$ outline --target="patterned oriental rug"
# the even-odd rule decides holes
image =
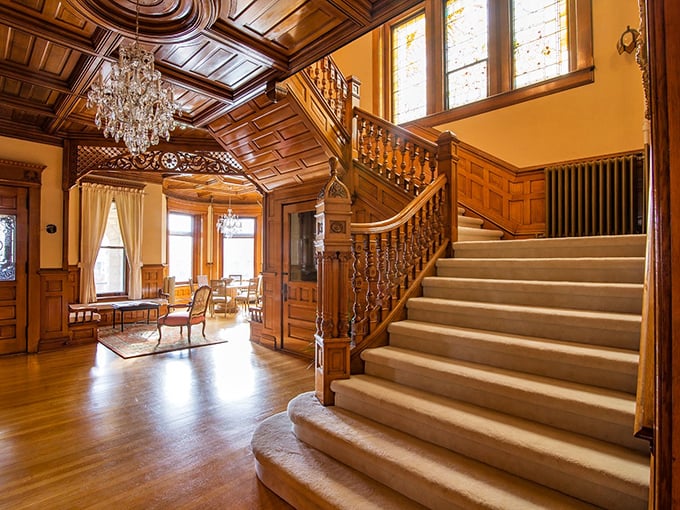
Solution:
[[[192,327],[191,344],[188,343],[186,326],[180,336],[180,327],[164,327],[162,331],[162,338],[159,345],[158,340],[158,331],[155,324],[126,324],[123,332],[118,328],[114,329],[109,326],[99,328],[99,342],[123,358],[130,358],[222,343],[228,342],[229,330],[225,329],[213,331],[207,326],[205,339],[201,333],[202,325]]]

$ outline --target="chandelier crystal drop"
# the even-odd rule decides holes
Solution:
[[[171,87],[163,87],[160,71],[155,70],[153,53],[141,48],[138,43],[139,19],[139,1],[137,1],[136,26],[135,40],[132,46],[119,48],[119,61],[113,64],[111,72],[106,83],[100,74],[87,93],[87,108],[96,106],[95,123],[98,129],[102,129],[105,137],[113,137],[117,142],[122,139],[132,155],[137,155],[145,152],[149,146],[158,144],[160,136],[169,141],[170,132],[179,125],[173,117],[176,112],[181,115],[180,107],[175,101]]]
[[[238,216],[233,214],[231,206],[231,197],[230,199],[227,214],[222,214],[217,221],[217,229],[224,237],[229,238],[238,233],[241,232],[242,224]]]

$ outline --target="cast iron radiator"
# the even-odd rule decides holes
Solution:
[[[546,237],[573,237],[603,235],[615,235],[644,233],[646,225],[646,206],[645,161],[642,152],[608,158],[578,162],[545,168],[546,198]]]

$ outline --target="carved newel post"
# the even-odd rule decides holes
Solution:
[[[351,238],[350,234],[351,212],[351,202],[349,190],[339,179],[337,175],[338,160],[334,156],[329,160],[331,177],[320,193],[316,205],[316,232],[315,245],[317,268],[317,305],[315,347],[315,394],[323,405],[334,405],[334,394],[329,387],[334,379],[344,379],[350,376],[349,302],[350,284],[349,272],[351,265]]]

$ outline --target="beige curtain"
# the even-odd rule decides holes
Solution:
[[[128,285],[128,298],[133,299],[140,299],[142,295],[142,230],[143,208],[143,192],[139,190],[116,188],[114,193],[121,233],[130,271],[130,279]]]
[[[96,301],[96,291],[94,275],[94,268],[101,243],[106,227],[110,207],[113,197],[113,189],[107,186],[83,183],[81,189],[81,195],[82,219],[81,224],[80,303],[90,303]]]

